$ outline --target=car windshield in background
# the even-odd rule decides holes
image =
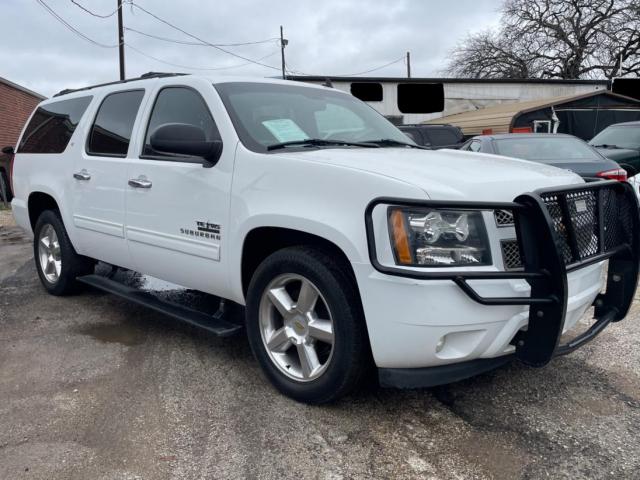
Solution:
[[[638,149],[640,148],[640,128],[629,126],[616,126],[607,128],[594,137],[589,143],[594,146],[602,146],[623,148]]]
[[[382,116],[366,104],[349,95],[332,90],[292,85],[257,83],[230,82],[215,85],[232,120],[240,139],[247,148],[257,152],[265,152],[276,147],[300,148],[311,145],[316,148],[339,147],[352,144],[383,141],[380,146],[390,146],[415,145],[412,141]],[[305,139],[315,139],[305,146]]]
[[[589,161],[601,161],[602,159],[592,148],[580,139],[569,137],[552,137],[547,135],[539,137],[526,137],[516,138],[516,137],[494,140],[496,152],[501,155],[544,163],[567,163]]]

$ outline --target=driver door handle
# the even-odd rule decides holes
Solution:
[[[91,175],[89,173],[86,169],[83,169],[79,172],[73,173],[73,177],[77,180],[87,181],[91,179]]]
[[[143,176],[139,176],[139,177],[135,179],[131,179],[128,181],[128,185],[135,188],[141,188],[148,189],[152,187],[152,182],[145,177]]]

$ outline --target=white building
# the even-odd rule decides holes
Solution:
[[[608,80],[547,80],[543,79],[509,80],[438,78],[341,77],[301,76],[289,76],[288,79],[318,84],[331,84],[334,88],[348,92],[365,101],[395,123],[403,124],[417,123],[467,111],[475,110],[503,103],[510,103],[554,97],[578,95],[608,89]],[[444,102],[441,100],[444,92]]]

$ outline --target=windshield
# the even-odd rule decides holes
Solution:
[[[372,108],[354,97],[337,91],[304,86],[261,83],[243,83],[229,82],[215,85],[232,120],[242,143],[248,148],[257,152],[266,152],[268,147],[289,142],[297,143],[290,148],[300,148],[304,139],[320,139],[330,141],[325,143],[317,142],[311,145],[315,148],[343,148],[338,144],[333,144],[332,141],[343,141],[353,143],[361,143],[383,140],[391,140],[407,144],[415,144],[386,119]]]
[[[640,149],[640,128],[631,126],[615,126],[613,127],[608,127],[593,138],[589,143],[592,145],[600,145],[615,146],[623,148]]]
[[[510,138],[494,140],[497,153],[501,155],[544,163],[554,163],[552,164],[590,161],[600,161],[603,159],[590,146],[583,141],[579,139],[571,137],[553,137],[545,135],[540,137],[523,137],[517,138],[517,136]]]

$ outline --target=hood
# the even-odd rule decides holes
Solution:
[[[511,201],[520,194],[543,188],[584,182],[581,178],[570,171],[542,164],[500,156],[455,150],[440,150],[434,151],[403,148],[343,148],[341,149],[320,149],[301,152],[299,151],[280,154],[284,158],[297,157],[301,160],[312,161],[360,170],[388,177],[411,184],[425,191],[429,198],[435,200]],[[381,190],[380,195],[386,195]]]

